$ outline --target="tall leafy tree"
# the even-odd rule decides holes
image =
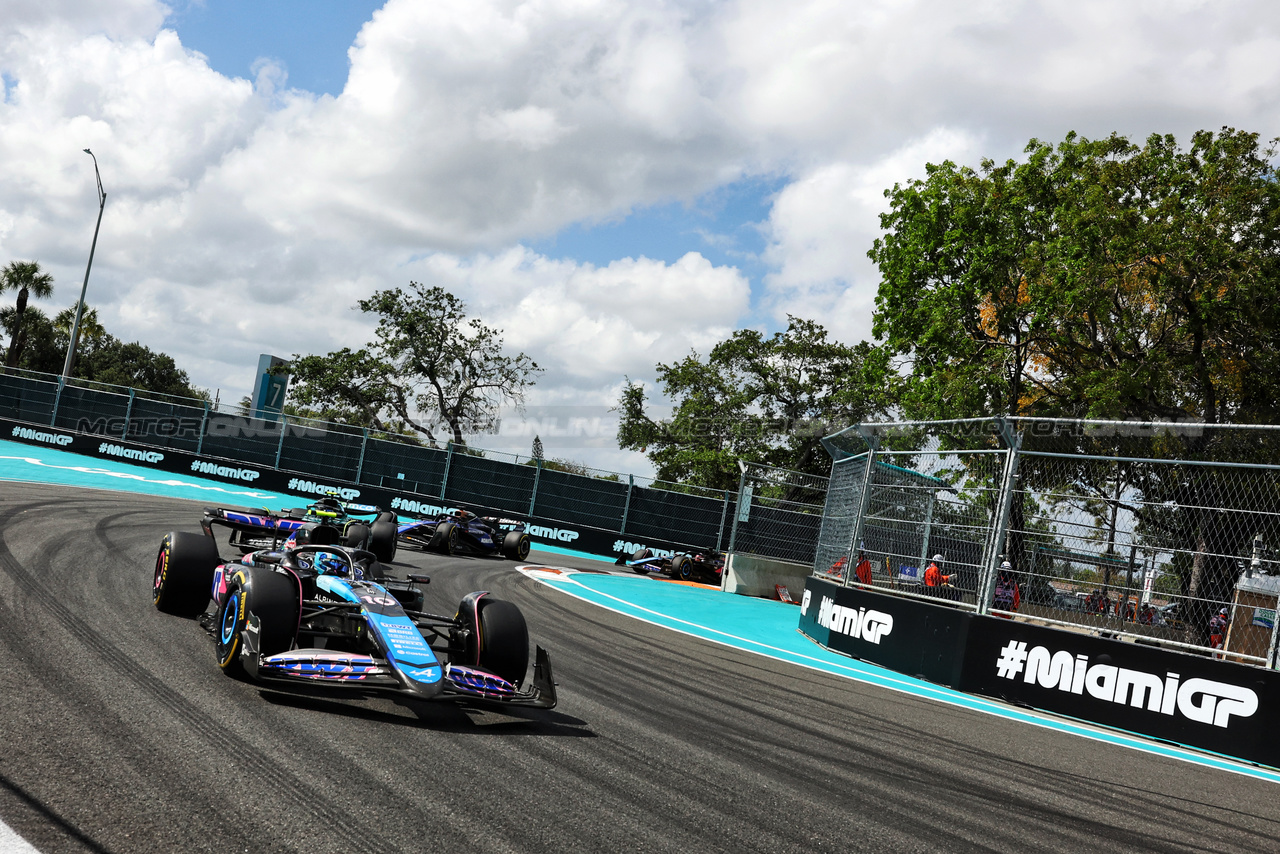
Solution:
[[[9,291],[17,291],[17,297],[12,317],[6,327],[10,339],[5,362],[7,368],[17,367],[26,339],[24,317],[30,297],[45,299],[52,295],[53,279],[51,275],[42,271],[38,263],[34,261],[12,261],[0,271],[0,294]]]
[[[189,375],[178,367],[170,355],[152,350],[139,342],[124,343],[108,333],[99,321],[96,309],[86,306],[80,325],[80,345],[73,373],[75,379],[131,388],[140,391],[182,397],[207,398],[207,392],[191,385]],[[17,367],[49,374],[59,374],[63,367],[76,306],[62,310],[51,320],[35,306],[27,306],[23,322],[25,341]],[[0,310],[0,325],[8,330],[14,311],[12,306]]]
[[[1172,136],[1153,135],[1141,146],[1117,135],[1098,141],[1070,135],[1056,147],[1032,140],[1023,161],[983,162],[979,171],[946,163],[928,167],[927,178],[887,190],[891,208],[881,219],[886,232],[869,253],[883,273],[873,328],[906,376],[902,407],[911,417],[946,418],[1008,414],[1206,422],[1273,422],[1280,374],[1280,175],[1273,164],[1277,149],[1260,145],[1257,135],[1226,128],[1219,133],[1197,132],[1184,149]],[[1173,530],[1196,559],[1183,579],[1184,591],[1214,598],[1229,594],[1245,529],[1210,511],[1219,486],[1210,475],[1141,476],[1135,468],[1125,478],[1092,484],[1078,471],[1071,485],[1101,503],[1099,512],[1111,519],[1127,487],[1187,510],[1138,521]],[[1206,430],[1174,446],[1150,443],[1144,454],[1274,461],[1275,448],[1236,441]]]
[[[520,405],[541,368],[525,354],[506,355],[500,331],[466,315],[465,303],[442,288],[411,282],[408,289],[386,289],[358,302],[358,308],[379,318],[374,341],[357,351],[343,350],[321,356],[296,356],[289,368],[295,381],[294,396],[298,402],[350,413],[358,422],[380,428],[393,415],[435,444],[438,440],[432,416],[445,423],[451,442],[465,445],[464,433],[486,432],[496,428],[502,404]]]
[[[829,472],[829,458],[820,445],[821,436],[882,411],[889,378],[885,356],[864,343],[851,347],[830,340],[825,329],[816,322],[790,316],[787,329],[768,337],[755,330],[740,330],[713,348],[705,360],[694,352],[677,363],[657,365],[658,380],[665,395],[676,404],[670,420],[655,420],[647,413],[645,387],[627,381],[620,400],[619,447],[644,451],[655,465],[659,479],[721,489],[737,488],[739,477],[738,460],[821,474]]]

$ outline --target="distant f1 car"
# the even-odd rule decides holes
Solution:
[[[240,510],[229,508],[206,508],[200,525],[208,536],[213,537],[212,525],[231,528],[229,544],[243,552],[278,549],[296,531],[309,524],[324,526],[336,532],[337,539],[325,542],[372,551],[379,561],[390,562],[394,559],[398,540],[398,519],[395,513],[367,505],[344,503],[332,498],[323,498],[304,508],[291,509],[276,513],[263,509]],[[364,516],[372,519],[352,518]]]
[[[500,555],[512,560],[525,560],[532,544],[523,522],[492,517],[480,517],[466,510],[458,510],[451,513],[399,525],[399,540],[402,545],[447,554],[467,553],[485,556]]]
[[[226,673],[285,688],[324,685],[429,699],[465,699],[553,709],[557,699],[549,655],[537,646],[532,680],[526,684],[529,632],[519,607],[479,590],[463,597],[453,618],[422,611],[424,575],[397,582],[386,577],[372,552],[329,544],[290,545],[279,551],[257,551],[229,564],[221,561],[213,538],[182,531],[166,535],[156,558],[152,599],[158,610],[177,615],[198,617],[214,641],[218,666]],[[294,542],[309,539],[316,526],[295,531]]]
[[[724,554],[710,549],[702,549],[670,556],[655,556],[648,548],[642,548],[634,552],[631,558],[618,558],[615,564],[621,566],[628,566],[640,574],[658,573],[676,579],[714,584],[721,584],[725,563]]]

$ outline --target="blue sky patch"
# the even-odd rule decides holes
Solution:
[[[280,61],[288,72],[288,86],[320,94],[338,95],[344,87],[350,70],[347,54],[362,26],[385,4],[380,0],[343,0],[339,2],[318,2],[314,0],[179,0],[165,25],[176,31],[184,46],[207,56],[210,67],[228,77],[254,78],[252,67],[257,59],[266,57]]]

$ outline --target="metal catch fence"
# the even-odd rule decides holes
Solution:
[[[965,608],[1271,667],[1277,664],[1277,598],[1280,593],[1280,465],[1280,428],[1257,426],[1015,419],[864,424],[823,440],[835,461],[814,564],[815,574],[847,584],[868,584],[903,594],[941,597]],[[936,556],[946,584],[926,585],[920,573]]]
[[[252,417],[237,406],[176,397],[22,371],[0,374],[0,416],[25,423],[131,441],[159,449],[175,449],[214,459],[290,472],[333,483],[368,484],[419,496],[423,505],[466,503],[570,526],[582,526],[617,534],[621,543],[661,540],[696,548],[730,549],[738,499],[734,494],[494,450],[450,445],[444,449],[425,446],[417,436],[383,434],[360,427],[289,415],[273,420]],[[755,498],[752,523],[744,526],[736,550],[778,558],[811,560],[822,498],[806,506],[765,490]],[[812,530],[807,544],[803,542],[807,524]]]
[[[814,559],[822,517],[822,510],[831,478],[757,464],[738,462],[741,470],[740,485],[731,530],[729,550],[767,555],[795,563],[810,564]]]

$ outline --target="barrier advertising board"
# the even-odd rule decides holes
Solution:
[[[835,651],[903,673],[952,687],[959,686],[965,639],[971,614],[957,609],[878,593],[858,588],[846,588],[820,578],[810,577],[806,583],[801,605],[799,630],[821,645]]]
[[[1280,735],[1273,723],[1280,708],[1280,674],[1258,668],[1079,633],[1036,626],[993,617],[975,616],[970,625],[961,683],[963,690],[1280,767]]]

